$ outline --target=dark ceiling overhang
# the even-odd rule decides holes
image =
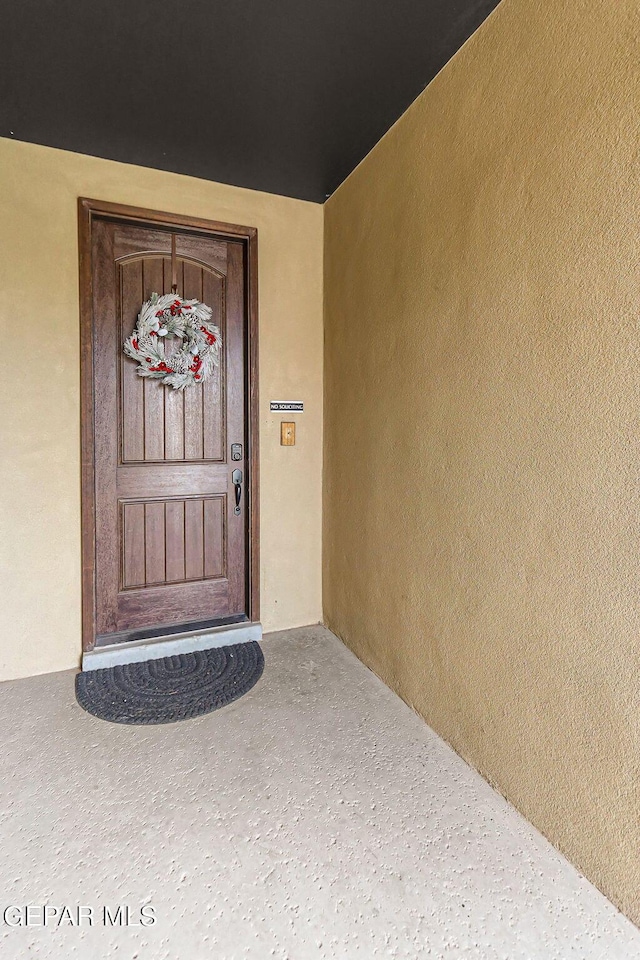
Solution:
[[[499,0],[218,0],[1,0],[3,42],[0,63],[0,135],[149,167],[320,202],[332,193],[493,9]]]

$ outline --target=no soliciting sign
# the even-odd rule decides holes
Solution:
[[[292,413],[303,412],[304,408],[304,405],[302,401],[272,401],[270,403],[270,409],[271,411]]]

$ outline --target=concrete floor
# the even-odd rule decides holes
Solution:
[[[640,933],[390,691],[323,628],[312,627],[269,636],[263,644],[267,665],[263,679],[244,699],[205,718],[157,728],[120,727],[91,718],[75,705],[72,673],[64,672],[0,685],[3,738],[0,837],[0,958],[148,958],[152,960],[370,960],[374,958],[508,960],[628,960],[640,957]],[[70,907],[74,921],[78,904],[93,909],[94,926],[58,926],[8,926],[1,921],[6,906],[27,906]],[[144,903],[155,908],[154,926],[103,927],[103,908],[127,904],[133,921]],[[42,923],[42,911],[31,910],[30,920]],[[9,922],[16,922],[21,913],[8,911]]]

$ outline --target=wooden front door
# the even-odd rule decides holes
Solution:
[[[119,216],[93,207],[88,211],[90,240],[84,246],[90,258],[91,295],[89,304],[91,343],[91,409],[82,412],[91,417],[93,492],[93,531],[82,531],[91,542],[91,628],[85,616],[85,646],[162,634],[167,628],[188,629],[253,618],[250,557],[256,546],[250,535],[251,506],[254,502],[255,437],[250,437],[250,386],[248,266],[249,244],[240,236],[225,236],[216,224],[205,230],[178,223]],[[132,332],[143,302],[154,293],[169,293],[177,287],[179,297],[194,298],[210,305],[223,342],[221,361],[212,380],[180,390],[138,376],[136,363],[123,354],[122,343]],[[167,358],[182,342],[169,336],[162,343]]]

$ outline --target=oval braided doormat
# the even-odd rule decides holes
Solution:
[[[261,677],[264,666],[264,657],[259,644],[254,641],[128,664],[78,673],[75,682],[76,698],[81,707],[98,718],[122,724],[163,724],[196,717],[213,711],[234,701],[250,690]]]

